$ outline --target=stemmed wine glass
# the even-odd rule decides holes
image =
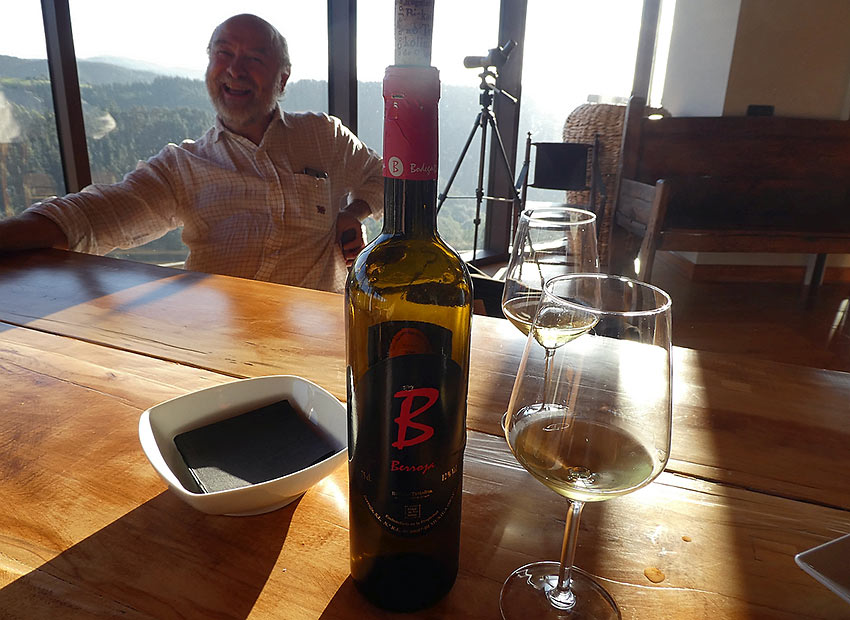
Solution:
[[[665,292],[648,284],[622,277],[596,273],[559,276],[547,281],[533,321],[506,414],[505,431],[510,448],[520,464],[538,480],[568,500],[565,532],[560,562],[536,562],[517,569],[505,580],[500,597],[500,607],[504,620],[525,619],[621,618],[614,599],[585,572],[573,566],[580,516],[585,503],[607,500],[636,490],[652,482],[666,466],[670,449],[672,407],[671,392],[671,300]]]
[[[501,307],[507,319],[527,336],[537,308],[545,282],[552,277],[571,273],[599,271],[599,260],[596,239],[596,216],[592,212],[560,205],[543,203],[526,209],[520,215],[507,269]]]

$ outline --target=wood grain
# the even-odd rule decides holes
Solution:
[[[52,251],[18,255],[0,262],[0,320],[237,377],[293,373],[314,381],[345,400],[342,296],[248,280],[188,272],[68,252]],[[850,375],[676,347],[674,363],[674,435],[671,471],[831,506],[850,508],[850,426],[846,423],[850,390]],[[507,405],[525,340],[506,320],[474,316],[467,420],[470,429],[500,435],[499,421]]]
[[[821,285],[827,254],[850,252],[850,186],[844,181],[850,158],[850,124],[839,120],[766,117],[689,117],[648,119],[643,98],[634,95],[628,104],[615,211],[621,211],[621,192],[628,179],[653,185],[663,178],[667,196],[664,208],[653,208],[652,223],[645,234],[631,230],[645,241],[640,255],[643,262],[657,250],[717,252],[813,253],[819,255],[809,285],[812,293]],[[615,256],[617,264],[625,262],[622,256]]]
[[[532,479],[514,460],[501,437],[471,431],[465,458],[461,571],[453,591],[433,608],[414,615],[398,616],[373,609],[355,591],[348,575],[347,472],[343,466],[288,507],[266,515],[240,518],[203,515],[169,492],[146,461],[137,439],[138,416],[145,407],[177,394],[229,380],[228,376],[24,328],[9,328],[0,332],[0,441],[5,448],[0,467],[0,618],[251,618],[334,619],[412,617],[421,618],[497,618],[500,583],[515,568],[530,561],[557,556],[566,508],[562,499]],[[619,601],[625,618],[844,618],[847,605],[794,566],[793,554],[850,530],[850,512],[667,473],[654,484],[632,495],[588,507],[582,521],[577,563],[601,579]],[[666,580],[654,585],[643,574],[646,567],[660,568]]]

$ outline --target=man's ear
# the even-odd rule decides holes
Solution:
[[[278,96],[282,95],[289,77],[289,73],[282,72],[280,75]]]

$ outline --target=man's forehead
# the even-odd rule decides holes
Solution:
[[[245,45],[246,42],[241,40],[220,36],[214,38],[211,44],[211,47],[224,47],[238,45]],[[251,52],[268,55],[272,53],[272,49],[270,45],[265,45],[260,42],[252,41],[249,45],[245,46]]]
[[[211,46],[242,45],[255,52],[267,54],[271,53],[273,47],[271,39],[271,34],[263,24],[247,22],[225,22],[214,31],[211,42]]]

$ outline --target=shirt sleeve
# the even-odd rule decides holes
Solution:
[[[135,170],[127,174],[121,182],[109,185],[96,184],[88,186],[80,192],[46,200],[35,204],[28,209],[49,218],[61,228],[67,237],[69,249],[94,254],[105,254],[116,248],[126,249],[139,246],[156,239],[182,224],[177,215],[178,198],[168,174],[167,149],[176,147],[170,145],[146,162],[139,162]]]
[[[382,173],[382,159],[376,152],[367,146],[335,117],[330,117],[333,126],[334,140],[337,152],[343,154],[341,168],[337,173],[342,175],[344,188],[347,193],[347,204],[357,199],[363,200],[369,205],[372,218],[379,219],[383,215],[384,185]]]

